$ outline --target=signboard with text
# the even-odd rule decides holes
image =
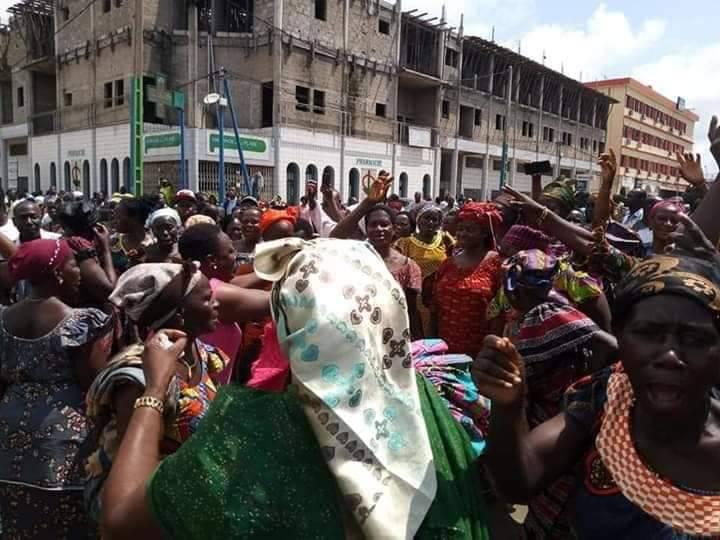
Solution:
[[[245,159],[266,160],[270,160],[269,144],[268,140],[264,138],[258,137],[240,136],[240,143]],[[224,134],[223,140],[224,142],[224,150],[227,157],[228,153],[237,155],[237,142],[234,134]],[[218,154],[220,141],[219,133],[208,133],[208,154],[214,155]]]

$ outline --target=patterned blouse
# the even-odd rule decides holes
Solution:
[[[501,256],[492,251],[483,261],[473,268],[459,268],[452,258],[444,262],[438,270],[433,300],[437,310],[439,337],[447,343],[450,353],[461,353],[474,357],[481,350],[484,337],[490,333],[487,316],[488,305],[495,295],[500,285],[500,272]]]
[[[87,480],[85,494],[91,517],[99,519],[102,487],[110,471],[112,463],[121,443],[117,433],[117,419],[113,401],[115,391],[127,384],[135,384],[141,387],[146,386],[142,366],[143,345],[135,344],[120,352],[99,375],[89,390],[87,395],[88,415],[96,424],[97,440],[93,441],[95,450],[89,458],[85,467]],[[200,382],[194,387],[177,375],[171,384],[166,401],[165,426],[164,438],[161,443],[161,454],[166,456],[175,452],[197,429],[200,422],[207,412],[217,393],[217,378],[228,362],[226,355],[218,348],[196,339],[196,344],[199,355]]]
[[[0,400],[0,482],[18,483],[48,489],[82,489],[83,480],[80,450],[89,432],[83,402],[82,390],[76,381],[71,355],[73,350],[93,342],[100,337],[110,336],[111,317],[99,310],[92,308],[75,310],[48,334],[36,339],[23,339],[8,333],[4,324],[6,307],[0,307],[0,384],[7,386]]]

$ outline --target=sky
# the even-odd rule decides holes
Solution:
[[[711,116],[720,114],[720,18],[716,0],[686,0],[682,2],[666,0],[608,0],[601,2],[570,0],[445,0],[449,25],[458,26],[463,13],[465,34],[490,39],[494,29],[495,41],[535,60],[542,61],[544,54],[546,65],[584,82],[606,78],[633,77],[675,101],[677,97],[685,97],[688,107],[701,117],[695,132],[695,151],[701,153],[708,174],[718,170],[708,150],[707,132]],[[402,10],[418,9],[440,17],[442,0],[402,0]]]
[[[686,99],[687,106],[701,116],[696,128],[695,149],[702,154],[703,162],[709,173],[718,170],[708,151],[707,131],[711,115],[720,113],[720,14],[716,0],[607,0],[600,2],[569,0],[445,0],[449,24],[459,27],[460,15],[464,14],[465,34],[491,39],[494,27],[495,41],[541,62],[544,56],[546,65],[582,81],[631,76],[651,86],[674,101],[679,96]],[[414,8],[439,17],[443,0],[402,0],[403,12]],[[18,0],[0,0],[0,15],[5,20],[5,10]]]

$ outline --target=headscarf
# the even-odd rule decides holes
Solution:
[[[542,251],[533,248],[532,250],[522,251],[507,260],[502,266],[505,276],[505,290],[508,292],[513,292],[521,281],[528,286],[540,288],[547,287],[551,287],[553,279],[559,267],[557,258]]]
[[[553,302],[545,302],[532,309],[523,317],[515,344],[526,365],[550,359],[584,344],[600,331],[599,327],[586,315],[574,307]]]
[[[495,236],[495,231],[502,223],[503,219],[500,212],[495,204],[486,202],[472,202],[464,205],[459,211],[457,215],[459,221],[471,221],[479,224],[490,232],[494,247],[496,243]]]
[[[72,250],[65,240],[59,239],[39,239],[20,244],[17,250],[8,263],[8,268],[12,279],[16,282],[26,280],[34,284],[46,279],[54,270],[61,268],[72,254]]]
[[[209,216],[202,214],[196,214],[191,216],[186,220],[185,225],[186,229],[202,223],[216,225],[218,224]]]
[[[189,201],[195,203],[197,202],[197,198],[195,194],[192,190],[186,189],[182,189],[177,192],[175,196],[175,202],[185,201]]]
[[[720,317],[720,258],[716,252],[697,250],[693,253],[688,253],[681,245],[671,253],[653,256],[636,264],[618,285],[613,306],[616,318],[622,319],[634,304],[645,298],[663,293],[683,296],[697,301]]]
[[[298,215],[297,209],[292,207],[282,209],[269,209],[262,213],[260,224],[261,235],[263,233],[273,225],[280,221],[288,221],[295,225],[297,221]]]
[[[366,538],[402,539],[413,538],[435,498],[437,480],[428,434],[421,409],[416,377],[411,358],[409,322],[404,294],[377,253],[364,242],[320,239],[308,242],[292,238],[261,244],[256,248],[255,271],[261,278],[275,282],[272,294],[272,314],[277,326],[278,338],[304,402],[305,413],[342,494]]]
[[[118,308],[123,310],[131,320],[137,323],[142,319],[143,315],[169,284],[186,270],[187,266],[179,264],[161,263],[147,263],[133,266],[120,276],[114,289],[109,298],[110,302]],[[166,323],[177,313],[179,306],[174,305],[168,313],[154,321],[148,323],[151,330],[155,330],[160,328]],[[190,294],[200,280],[202,275],[196,266],[183,293],[184,298]]]
[[[443,210],[440,206],[430,203],[428,203],[419,209],[417,213],[416,222],[420,220],[421,216],[429,212],[436,212],[442,216]]]
[[[662,209],[677,209],[681,212],[683,211],[684,205],[683,201],[678,198],[672,198],[659,201],[650,209],[650,219],[654,218],[655,214]]]
[[[506,233],[501,242],[501,251],[506,253],[512,249],[516,252],[536,249],[547,253],[550,247],[551,240],[547,235],[533,228],[523,225],[513,225]]]
[[[181,227],[182,223],[181,219],[177,211],[172,208],[166,207],[157,210],[152,213],[148,219],[148,223],[151,227],[157,219],[162,218],[167,218],[173,221],[177,227]]]
[[[576,180],[560,176],[561,177],[547,185],[543,190],[542,194],[548,197],[558,200],[568,212],[574,208],[575,202],[575,192]]]

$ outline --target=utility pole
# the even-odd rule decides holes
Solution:
[[[464,14],[461,14],[459,33],[457,41],[459,50],[458,55],[458,60],[456,82],[456,111],[455,134],[455,143],[452,156],[451,169],[450,196],[457,198],[459,162],[459,144],[460,130],[461,108],[462,76],[462,63],[463,45],[464,23]]]
[[[513,77],[513,70],[512,66],[508,66],[508,80],[506,88],[506,112],[504,122],[502,156],[502,165],[500,181],[500,189],[502,189],[506,182],[508,170],[508,156],[509,120],[511,112],[512,85]]]
[[[144,162],[143,122],[144,88],[143,84],[144,68],[144,54],[143,49],[144,33],[143,0],[134,0],[134,35],[133,39],[134,53],[134,75],[132,79],[131,98],[130,146],[131,158],[131,171],[133,186],[133,191],[136,196],[142,195],[143,191]]]

